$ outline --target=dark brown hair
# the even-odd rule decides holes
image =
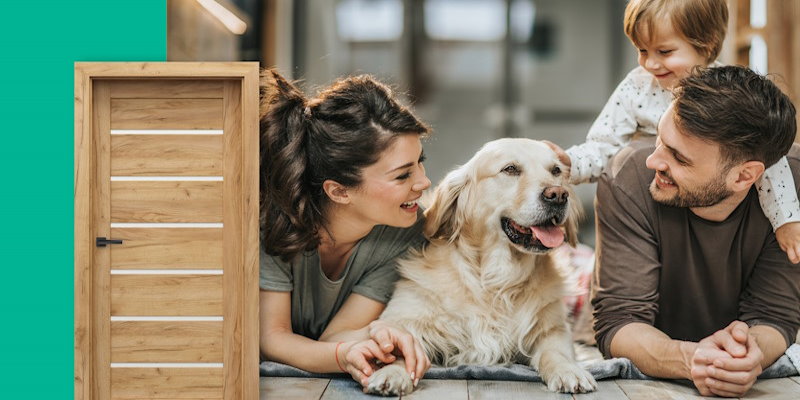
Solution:
[[[721,146],[723,160],[729,164],[753,160],[763,162],[766,168],[773,165],[789,151],[796,135],[796,110],[789,98],[767,77],[759,75],[748,68],[737,66],[726,66],[711,68],[696,68],[691,75],[681,81],[674,100],[675,122],[681,132],[705,140],[715,142]]]
[[[726,33],[728,21],[728,10],[725,0],[631,0],[626,7],[624,19],[624,31],[635,46],[644,48],[643,37],[650,41],[654,40],[653,34],[656,25],[662,24],[667,20],[671,22],[673,29],[695,48],[698,53],[706,57],[706,62],[710,64],[719,56]]]
[[[261,97],[260,116],[261,148],[261,200],[260,215],[262,244],[267,254],[278,256],[285,261],[289,261],[302,251],[312,250],[319,245],[319,230],[324,228],[329,200],[321,185],[328,179],[347,187],[357,188],[362,182],[362,169],[375,163],[398,136],[408,134],[427,135],[430,129],[421,122],[405,107],[398,103],[389,87],[366,75],[346,78],[337,81],[312,99],[307,99],[300,90],[273,70],[262,70],[260,84]]]

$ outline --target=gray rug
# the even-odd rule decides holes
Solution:
[[[424,377],[428,379],[463,379],[486,380],[523,381],[541,382],[541,378],[536,370],[530,367],[518,364],[507,366],[462,366],[445,368],[441,367],[431,367]],[[597,379],[653,379],[637,369],[631,361],[625,358],[616,358],[607,360],[591,361],[580,363]],[[779,359],[759,376],[760,379],[779,378],[800,375],[800,344],[793,344]],[[290,366],[274,362],[262,362],[260,366],[260,376],[275,377],[305,377],[328,378],[341,378],[350,376],[342,373],[328,374],[319,374],[307,372]]]

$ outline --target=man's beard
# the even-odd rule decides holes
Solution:
[[[654,178],[649,188],[651,195],[655,201],[666,206],[679,207],[708,207],[716,205],[731,196],[734,193],[726,187],[725,180],[726,170],[699,188],[694,190],[690,190],[677,185],[677,193],[669,198],[665,198],[665,193],[658,187]],[[671,180],[670,176],[664,176]]]

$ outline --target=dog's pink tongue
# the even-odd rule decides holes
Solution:
[[[564,239],[564,235],[561,229],[555,226],[543,227],[531,226],[531,229],[536,238],[545,246],[550,248],[554,248],[559,246],[563,243]]]

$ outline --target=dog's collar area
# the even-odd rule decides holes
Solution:
[[[500,222],[504,232],[510,241],[514,244],[530,252],[544,252],[549,251],[551,247],[546,246],[538,239],[534,235],[530,228],[524,227],[511,219],[506,217],[502,217]],[[549,222],[545,224],[554,227],[556,227]]]

